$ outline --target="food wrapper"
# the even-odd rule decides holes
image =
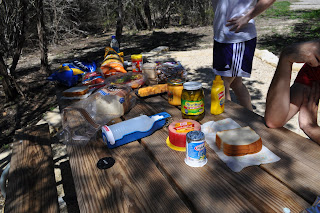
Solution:
[[[123,60],[122,57],[120,57],[118,53],[110,47],[106,47],[105,50],[104,60],[101,65],[101,70],[104,75],[106,78],[119,73],[127,73],[127,72],[124,68],[123,64]]]
[[[89,72],[93,72],[95,71],[97,67],[95,62],[83,62],[75,60],[73,62],[69,63],[65,63],[60,66],[58,70],[48,77],[48,80],[53,81],[57,81],[62,84],[69,87],[76,85],[81,78],[81,76],[85,73]]]
[[[102,126],[106,124],[115,118],[119,118],[129,111],[136,103],[136,98],[132,93],[132,89],[125,85],[118,86],[114,85],[110,85],[102,88],[89,96],[89,97],[79,101],[63,109],[62,116],[62,130],[58,134],[58,138],[66,144],[75,145],[86,145],[90,140]]]
[[[157,76],[157,80],[158,84],[163,83],[167,83],[167,82],[169,78],[176,78],[185,79],[187,75],[187,73],[183,66],[182,66],[180,62],[156,62],[156,64],[155,71]]]
[[[204,132],[206,141],[210,148],[214,150],[222,161],[225,162],[230,169],[235,172],[240,172],[244,168],[249,166],[256,165],[271,163],[276,162],[281,159],[262,144],[262,150],[259,152],[254,154],[250,154],[242,156],[229,156],[225,155],[223,151],[219,149],[216,145],[216,132],[219,131],[234,129],[241,127],[240,125],[230,118],[228,118],[216,122],[212,121],[207,122],[202,125],[200,130]]]
[[[124,73],[115,75],[106,79],[106,85],[127,85],[134,89],[138,88],[145,84],[147,80],[147,76],[145,74],[139,73],[135,73],[132,72],[128,73]]]
[[[99,88],[103,86],[105,86],[105,79],[100,72],[97,71],[93,72],[85,73],[82,77],[82,85],[88,85],[90,89],[95,89]]]

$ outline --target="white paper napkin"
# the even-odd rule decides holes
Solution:
[[[206,141],[210,148],[214,150],[222,161],[225,162],[230,169],[235,172],[240,172],[244,168],[253,165],[257,165],[271,163],[275,162],[280,160],[281,158],[276,155],[263,145],[261,151],[257,153],[253,154],[249,154],[244,156],[238,156],[234,157],[225,155],[222,150],[219,149],[216,145],[216,132],[219,131],[233,129],[241,127],[240,125],[230,118],[229,118],[215,122],[211,121],[204,123],[201,127],[201,131],[204,132]]]

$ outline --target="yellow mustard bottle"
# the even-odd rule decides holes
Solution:
[[[223,81],[220,75],[216,75],[216,77],[213,83],[211,91],[211,114],[217,115],[222,113],[224,111],[225,95],[225,89]]]

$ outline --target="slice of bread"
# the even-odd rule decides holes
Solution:
[[[223,150],[224,154],[228,156],[242,156],[248,154],[253,154],[259,152],[262,148],[262,141],[260,136],[253,130],[248,126],[244,127],[243,127],[235,129],[222,131],[218,131],[216,135],[216,145],[217,145],[219,149]]]
[[[89,88],[88,86],[82,86],[78,87],[73,87],[68,89],[64,91],[63,92],[63,96],[68,97],[75,97],[84,95],[88,92]]]

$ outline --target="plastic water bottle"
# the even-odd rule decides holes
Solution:
[[[112,48],[118,53],[120,52],[119,42],[117,40],[115,35],[113,35],[111,39],[110,46]]]
[[[155,116],[149,117],[146,115],[142,115],[137,117],[108,126],[109,130],[110,130],[112,135],[109,135],[108,139],[109,139],[111,144],[115,141],[121,139],[126,135],[128,135],[135,132],[145,132],[151,129],[155,121],[164,117],[160,116]]]

